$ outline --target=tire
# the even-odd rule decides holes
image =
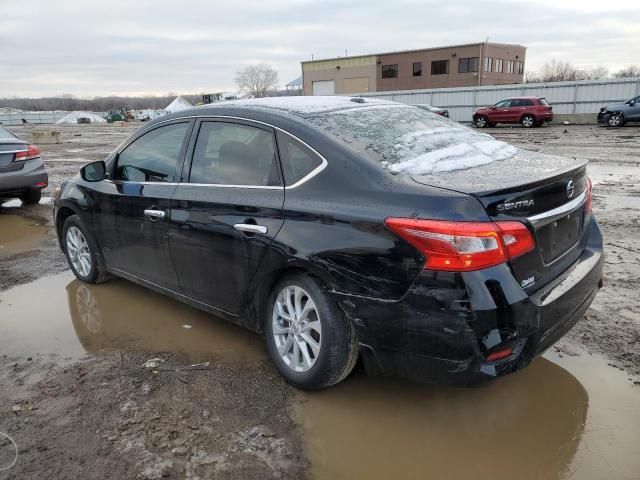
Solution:
[[[624,124],[624,116],[620,113],[615,113],[611,115],[610,115],[607,121],[608,126],[614,128],[622,127]]]
[[[103,283],[113,277],[108,273],[101,254],[93,237],[77,215],[71,215],[65,220],[62,231],[61,243],[69,265],[76,277],[83,282],[94,284]]]
[[[41,199],[42,195],[42,194],[41,190],[30,190],[24,194],[21,198],[24,204],[28,205],[35,204],[39,203]]]
[[[270,355],[280,374],[292,385],[298,388],[310,390],[324,388],[338,383],[347,377],[355,366],[358,356],[358,344],[355,329],[349,320],[345,318],[323,285],[317,279],[305,274],[297,274],[286,277],[277,283],[272,292],[264,312],[266,340]],[[290,317],[286,300],[288,296],[295,313],[292,322],[285,318]],[[296,310],[295,303],[299,305]]]
[[[477,117],[476,118],[474,122],[477,128],[486,128],[489,124],[488,120],[485,116],[481,115]]]
[[[531,115],[524,115],[521,120],[521,123],[524,128],[530,128],[535,126],[536,122],[535,118]]]

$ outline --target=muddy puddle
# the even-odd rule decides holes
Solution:
[[[0,352],[10,356],[55,355],[57,359],[74,360],[87,353],[97,353],[104,349],[142,350],[152,352],[169,352],[186,354],[195,361],[257,361],[267,358],[266,347],[259,336],[223,320],[124,280],[119,280],[100,285],[87,285],[75,279],[70,271],[61,274],[42,278],[32,283],[16,287],[0,294]]]
[[[605,361],[585,354],[577,357],[550,355],[546,358],[539,358],[527,369],[480,389],[437,388],[384,379],[374,379],[358,375],[332,389],[319,392],[299,393],[294,415],[304,430],[313,479],[353,479],[428,478],[451,479],[473,478],[510,479],[638,479],[640,467],[640,388],[634,387],[625,374],[608,366]]]
[[[19,215],[0,213],[0,259],[31,250],[37,247],[46,241],[47,228],[39,222]]]

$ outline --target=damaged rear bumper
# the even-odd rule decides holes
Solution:
[[[345,314],[356,326],[361,347],[361,356],[368,374],[399,377],[415,381],[456,386],[478,386],[524,367],[537,355],[542,353],[572,328],[588,309],[602,283],[602,273],[604,258],[600,231],[594,223],[589,240],[580,257],[561,276],[529,296],[514,278],[509,267],[505,264],[483,270],[459,274],[444,272],[424,271],[404,297],[398,301],[386,301],[336,294],[336,300]],[[491,352],[502,356],[494,361],[486,361]]]

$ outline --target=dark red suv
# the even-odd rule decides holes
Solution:
[[[490,107],[486,107],[480,108],[474,111],[473,118],[474,124],[478,127],[482,128],[490,126],[492,127],[499,123],[521,123],[523,127],[528,128],[541,125],[545,122],[550,122],[553,118],[552,108],[545,98],[533,97],[515,97],[508,99],[502,100]]]

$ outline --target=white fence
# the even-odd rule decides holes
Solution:
[[[369,92],[350,96],[372,97],[409,104],[428,104],[448,109],[452,119],[459,121],[471,121],[474,108],[489,106],[502,99],[517,96],[532,96],[545,97],[552,105],[555,114],[596,114],[602,106],[609,103],[623,101],[640,94],[640,78],[632,78],[525,84],[496,86],[469,87],[434,89],[379,92]]]
[[[7,126],[20,125],[24,123],[35,124],[52,124],[69,114],[69,111],[45,111],[39,112],[20,111],[13,113],[0,113],[0,123]],[[103,117],[106,117],[107,113],[105,112],[91,112]]]

